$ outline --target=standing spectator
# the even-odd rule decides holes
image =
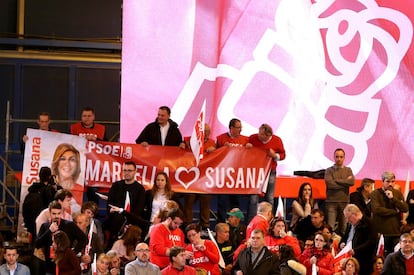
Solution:
[[[244,221],[244,215],[242,211],[238,208],[234,208],[227,212],[228,217],[227,220],[227,224],[229,224],[230,228],[230,240],[232,244],[233,248],[237,248],[246,238],[246,226],[241,222]]]
[[[99,255],[104,252],[103,244],[98,237],[99,236],[95,233],[93,231],[91,236],[89,236],[89,229],[88,231],[89,219],[86,214],[82,213],[75,215],[75,223],[88,239],[88,243],[82,252],[82,255],[80,259],[81,262],[82,274],[88,273],[90,269],[90,265],[93,260],[95,255]],[[88,244],[90,240],[90,245]]]
[[[296,234],[298,239],[304,242],[310,237],[318,231],[324,230],[323,229],[323,227],[325,223],[325,216],[324,212],[320,209],[313,209],[311,212],[310,219],[305,219],[306,222],[301,223],[296,229]]]
[[[279,256],[279,247],[282,245],[288,245],[292,247],[295,256],[298,257],[301,253],[299,242],[296,238],[288,235],[286,231],[287,225],[283,218],[274,218],[271,222],[268,230],[268,234],[265,238],[265,243],[269,250],[278,256]]]
[[[52,237],[56,232],[60,231],[64,232],[69,236],[70,244],[76,254],[82,252],[87,243],[87,238],[83,232],[71,221],[68,221],[61,218],[62,214],[62,205],[56,201],[52,201],[49,205],[50,221],[43,223],[35,242],[35,248],[34,257],[32,258],[33,264],[33,269],[37,272],[33,274],[45,274],[49,272],[54,272],[56,267],[51,256]]]
[[[276,180],[276,174],[277,162],[285,159],[286,155],[283,143],[280,137],[273,134],[273,130],[271,126],[267,124],[262,124],[259,128],[259,132],[250,136],[249,139],[249,143],[255,147],[262,148],[266,150],[268,155],[271,159],[271,163],[269,179],[267,185],[267,189],[265,193],[265,200],[274,206],[274,196]],[[249,219],[253,217],[256,213],[257,205],[259,201],[259,195],[250,195],[249,206],[249,211],[248,215]]]
[[[384,267],[381,274],[386,275],[396,274],[400,275],[407,275],[414,274],[414,239],[409,233],[405,233],[400,236],[400,250],[392,253],[388,255],[385,259]]]
[[[186,251],[183,247],[173,246],[175,247],[171,247],[169,255],[169,265],[165,267],[162,271],[162,275],[196,275],[196,269],[185,264],[189,256],[188,255],[188,251]]]
[[[317,274],[326,275],[332,275],[334,271],[334,259],[332,255],[329,250],[328,244],[328,240],[325,238],[321,232],[316,232],[314,239],[314,246],[311,247],[304,250],[299,259],[306,267],[307,271],[307,275],[312,275],[312,265],[316,263]]]
[[[219,263],[220,255],[218,250],[216,246],[213,241],[201,239],[200,233],[201,229],[199,225],[193,224],[189,224],[185,229],[187,237],[190,242],[190,244],[186,246],[186,250],[191,252],[192,255],[189,259],[189,265],[197,269],[204,269],[208,273],[212,275],[220,275]]]
[[[95,123],[95,113],[93,108],[89,107],[84,107],[81,112],[81,121],[77,123],[72,124],[70,127],[70,131],[72,135],[77,135],[93,141],[99,140],[101,141],[106,140],[105,135],[105,126],[101,124]]]
[[[96,218],[98,211],[98,205],[93,201],[87,201],[82,204],[81,209],[81,213],[85,214],[88,218],[88,230],[91,225],[93,220],[93,232],[97,234],[98,237],[102,244],[106,243],[105,242],[103,230],[101,221],[100,220]]]
[[[128,161],[123,164],[123,180],[114,182],[111,187],[108,194],[108,217],[105,224],[111,235],[109,238],[110,240],[108,244],[110,247],[117,236],[124,229],[124,225],[136,225],[142,228],[147,228],[149,224],[141,216],[144,209],[145,199],[145,190],[141,183],[136,181],[136,164],[132,161]],[[129,198],[129,204],[127,199],[127,198]]]
[[[171,248],[174,246],[178,246],[185,247],[185,240],[184,235],[180,228],[183,222],[184,216],[183,212],[179,209],[173,209],[168,212],[167,219],[161,223],[155,225],[151,231],[150,237],[150,241],[151,259],[153,263],[157,265],[162,269],[168,265]],[[190,256],[190,251],[186,254]]]
[[[235,261],[234,268],[236,275],[243,275],[259,274],[261,275],[280,274],[279,262],[278,257],[268,250],[269,249],[265,246],[264,233],[261,229],[255,228],[251,233],[249,240],[250,246],[242,250]]]
[[[127,264],[125,268],[125,275],[138,275],[142,274],[149,275],[161,275],[161,272],[158,266],[150,262],[150,250],[147,244],[145,243],[140,243],[136,245],[135,251],[136,259],[133,261]]]
[[[382,187],[373,191],[371,194],[371,203],[375,230],[384,236],[384,245],[385,255],[391,253],[398,242],[400,234],[401,212],[408,212],[408,206],[404,201],[403,195],[400,191],[393,188],[395,181],[395,175],[391,172],[384,172],[382,175]]]
[[[223,259],[225,263],[225,267],[221,267],[222,269],[222,273],[223,275],[227,275],[231,274],[231,272],[233,265],[233,255],[235,247],[232,244],[229,238],[230,234],[230,229],[229,224],[223,223],[218,223],[215,228],[216,236],[216,241],[220,252]]]
[[[179,130],[177,123],[170,119],[171,111],[169,107],[165,106],[159,107],[157,118],[153,122],[147,125],[136,139],[136,143],[143,145],[145,148],[149,145],[176,146],[178,146],[183,149],[185,148],[185,144],[183,141],[182,135]]]
[[[193,222],[193,207],[196,200],[198,199],[200,204],[199,211],[199,222],[203,231],[210,227],[210,207],[211,195],[206,193],[207,194],[195,193],[185,193],[184,196],[184,204],[185,224],[189,224]],[[204,124],[204,149],[203,153],[206,155],[216,150],[216,145],[215,141],[210,138],[210,134],[211,132],[209,124]],[[190,137],[185,138],[186,147],[191,149],[190,142]]]
[[[53,234],[53,239],[52,248],[50,248],[54,250],[54,257],[53,259],[57,267],[56,270],[56,274],[65,275],[77,275],[81,274],[81,270],[80,263],[77,257],[73,251],[71,245],[69,238],[64,231],[58,231]]]
[[[49,167],[44,166],[40,168],[39,175],[39,182],[34,182],[28,189],[28,193],[25,198],[22,206],[24,222],[25,226],[32,235],[34,238],[36,234],[36,224],[35,220],[38,217],[42,210],[47,209],[48,205],[53,199],[56,192],[54,188],[51,184],[52,175]]]
[[[343,213],[345,218],[348,222],[348,226],[346,232],[344,236],[343,241],[347,243],[350,242],[352,243],[352,249],[351,254],[359,261],[361,274],[370,274],[373,270],[372,271],[371,259],[374,257],[377,240],[377,235],[374,228],[373,224],[370,218],[364,215],[361,211],[356,205],[352,204],[348,204],[345,208]]]
[[[163,172],[158,172],[156,175],[155,182],[150,190],[146,190],[145,195],[145,202],[143,218],[154,224],[155,219],[159,213],[159,211],[165,208],[165,203],[169,200],[173,200],[178,201],[178,197],[172,189],[170,181],[167,173]]]
[[[25,265],[17,262],[19,255],[16,247],[8,246],[7,245],[4,249],[4,257],[5,263],[0,266],[0,274],[4,275],[8,274],[23,275],[30,275],[30,271],[28,267]]]
[[[253,230],[258,228],[267,233],[269,227],[269,223],[273,216],[272,209],[272,205],[268,202],[260,202],[258,206],[256,215],[250,222],[247,227],[246,232],[246,236],[250,236]]]
[[[218,148],[225,146],[230,147],[251,147],[251,144],[248,143],[248,137],[241,134],[242,128],[242,124],[240,120],[236,118],[232,118],[229,123],[229,132],[223,133],[216,137],[217,147]],[[218,222],[225,222],[226,214],[227,210],[233,208],[240,208],[239,197],[242,195],[230,195],[226,194],[217,196],[218,212]]]
[[[362,211],[363,215],[369,218],[372,218],[371,203],[370,195],[374,189],[374,185],[375,181],[373,179],[367,178],[363,178],[365,179],[362,179],[360,187],[358,187],[356,191],[350,194],[350,203],[356,205]]]
[[[409,208],[407,217],[406,218],[406,223],[412,225],[414,225],[414,189],[411,189],[408,194],[406,199],[406,203],[407,203]]]
[[[327,223],[342,236],[344,233],[346,228],[346,224],[343,217],[343,211],[345,207],[349,202],[349,187],[354,185],[354,176],[351,168],[345,166],[344,162],[345,158],[345,153],[343,149],[339,148],[334,151],[335,164],[331,167],[327,168],[325,172],[326,196],[326,203]],[[338,222],[338,226],[336,228],[336,222]]]
[[[55,132],[60,132],[56,130],[51,128],[50,127],[51,117],[49,113],[47,112],[42,112],[38,114],[38,120],[36,121],[38,126],[38,128],[39,130]],[[29,137],[27,135],[23,135],[22,139],[23,143],[21,145],[21,153],[24,154],[25,148],[25,144]]]
[[[313,199],[312,194],[312,187],[310,183],[306,182],[302,183],[299,189],[298,196],[292,203],[292,217],[290,225],[294,233],[296,233],[296,227],[299,226],[300,222],[305,219],[309,219],[310,221],[310,216],[312,209],[319,209],[317,201]]]

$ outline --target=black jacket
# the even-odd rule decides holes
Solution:
[[[156,121],[147,125],[136,139],[136,143],[139,144],[143,142],[146,142],[151,145],[162,145],[160,127],[156,119]],[[170,127],[169,127],[164,146],[179,146],[183,141],[182,136],[178,128],[178,124],[169,118]]]
[[[252,251],[251,253],[251,248],[246,248],[242,250],[236,260],[234,267],[233,266],[234,271],[241,270],[244,275],[280,275],[279,260],[277,256],[268,250],[267,246],[263,246],[264,254],[263,256],[253,268],[251,261]]]

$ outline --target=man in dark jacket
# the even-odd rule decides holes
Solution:
[[[383,270],[382,270],[381,274],[388,275],[399,275],[414,274],[414,239],[409,233],[405,233],[400,236],[400,250],[390,254],[386,257]]]
[[[266,275],[281,274],[279,266],[279,260],[277,256],[268,250],[265,245],[264,232],[260,229],[256,229],[252,231],[249,241],[250,246],[241,251],[235,262],[234,269],[236,275],[251,275],[255,274]]]
[[[353,255],[358,261],[360,265],[360,274],[368,274],[372,273],[372,269],[371,260],[375,255],[375,251],[377,240],[377,235],[374,229],[373,223],[369,218],[362,214],[361,210],[356,205],[352,204],[348,204],[345,208],[343,212],[346,220],[348,221],[348,225],[343,240],[345,243],[352,242],[352,250]]]
[[[178,124],[172,120],[170,118],[171,111],[169,107],[165,106],[161,106],[158,111],[157,117],[155,121],[147,125],[137,138],[136,143],[144,146],[145,147],[149,145],[175,146],[185,149],[185,144],[183,140],[182,136],[178,128]]]

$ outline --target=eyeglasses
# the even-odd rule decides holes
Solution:
[[[124,174],[126,172],[134,172],[137,170],[131,170],[133,169],[129,170],[125,169],[123,170]]]
[[[403,244],[412,243],[414,242],[411,240],[401,240],[400,242],[405,243]]]
[[[148,249],[138,249],[134,251],[139,252],[143,252],[148,253],[151,251]]]

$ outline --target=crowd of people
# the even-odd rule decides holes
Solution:
[[[92,274],[92,270],[99,274],[238,274],[304,274],[414,274],[414,189],[405,200],[395,184],[395,175],[389,171],[382,174],[382,186],[374,191],[374,180],[365,178],[356,192],[350,194],[349,188],[356,183],[351,168],[345,166],[345,151],[339,148],[334,151],[334,164],[325,171],[326,191],[327,195],[324,210],[312,196],[312,185],[305,182],[299,188],[297,198],[293,201],[290,221],[284,216],[275,216],[274,197],[277,163],[286,157],[282,140],[274,134],[269,124],[261,124],[257,133],[249,137],[241,135],[242,125],[240,119],[234,118],[229,123],[229,131],[218,136],[215,143],[210,137],[207,124],[205,138],[205,153],[209,154],[221,146],[238,147],[259,147],[267,150],[272,166],[265,196],[249,195],[247,209],[242,209],[239,200],[241,195],[218,195],[218,218],[215,227],[211,228],[209,216],[211,194],[178,194],[174,192],[167,174],[161,171],[157,174],[151,190],[146,190],[136,179],[136,165],[132,160],[122,164],[122,180],[113,183],[107,196],[107,215],[102,220],[97,217],[98,207],[93,197],[76,206],[72,192],[74,174],[79,173],[75,167],[66,178],[73,178],[71,183],[57,176],[60,162],[80,162],[75,154],[65,155],[71,148],[65,147],[52,169],[45,167],[40,170],[40,181],[28,191],[41,195],[37,197],[40,206],[36,205],[36,197],[30,203],[23,204],[23,213],[28,212],[25,222],[32,236],[33,253],[29,267],[17,262],[18,250],[11,246],[4,249],[5,264],[0,267],[0,275],[4,271],[16,274]],[[177,146],[183,149],[188,148],[188,138],[182,137],[177,124],[170,119],[171,112],[167,106],[160,106],[156,120],[145,127],[136,140],[141,145]],[[86,107],[82,112],[82,121],[71,128],[72,133],[93,140],[104,140],[104,128],[94,123],[94,110]],[[198,198],[201,204],[199,223],[194,223],[192,208]],[[380,235],[384,236],[384,253],[377,253]],[[334,256],[346,251],[348,256],[338,262]],[[45,121],[45,112],[38,118]]]

